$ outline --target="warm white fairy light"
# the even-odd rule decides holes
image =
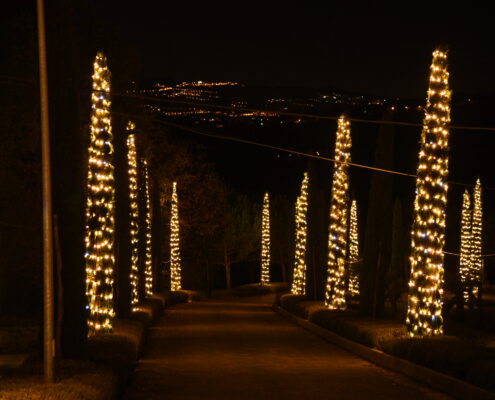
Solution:
[[[262,217],[261,257],[261,283],[262,285],[270,283],[270,215],[269,198],[269,194],[265,193],[263,202]]]
[[[309,181],[308,174],[305,172],[301,186],[301,190],[296,202],[296,210],[295,214],[296,218],[295,223],[296,227],[295,238],[295,263],[293,273],[293,280],[291,290],[291,294],[305,295],[306,291],[306,263],[305,259],[306,255],[307,225],[306,217],[308,204],[308,185]]]
[[[101,53],[97,53],[94,64],[91,121],[88,170],[87,191],[85,252],[86,268],[86,292],[89,312],[88,319],[88,334],[111,332],[114,315],[113,292],[115,259],[114,254],[114,169],[112,163],[113,154],[111,121],[110,116],[110,73],[107,67],[106,57]]]
[[[349,274],[349,278],[348,293],[352,296],[359,296],[359,276],[356,270],[356,264],[359,259],[359,242],[358,235],[357,212],[357,203],[354,199],[351,204],[349,227],[349,252],[348,256]]]
[[[172,291],[176,291],[181,290],[181,266],[180,249],[179,226],[178,196],[177,193],[177,183],[173,182],[172,203],[171,211],[170,234],[170,259],[171,259],[170,274],[171,280],[170,285]]]
[[[145,206],[145,259],[144,266],[145,288],[145,295],[150,297],[153,293],[153,280],[152,257],[152,227],[151,206],[150,195],[149,174],[147,161],[143,159],[144,176]]]
[[[475,186],[473,194],[473,202],[472,221],[471,226],[472,230],[471,235],[471,259],[470,266],[471,270],[470,277],[473,297],[477,297],[482,279],[482,269],[483,265],[482,252],[482,198],[481,200],[482,193],[480,180],[478,179]]]
[[[131,133],[127,138],[127,151],[129,185],[130,211],[130,227],[131,261],[130,283],[131,289],[131,305],[135,306],[139,301],[139,237],[138,239],[139,225],[138,198],[137,161],[135,139],[135,135]],[[135,131],[135,124],[130,121],[125,129],[129,132]]]
[[[469,300],[470,272],[471,272],[471,223],[472,217],[470,201],[470,196],[467,189],[464,191],[463,198],[461,220],[461,229],[460,252],[460,278],[463,289],[463,295],[466,302]]]
[[[447,53],[436,49],[433,54],[428,94],[422,133],[416,184],[416,196],[414,204],[414,217],[412,233],[411,271],[409,285],[408,308],[406,322],[408,331],[411,336],[425,336],[442,334],[443,329],[442,306],[443,280],[444,271],[443,262],[443,248],[445,240],[445,214],[447,195],[448,155],[449,148],[448,143],[449,134],[448,125],[450,121],[450,101],[451,93],[448,86]]]
[[[345,290],[345,271],[346,249],[347,219],[347,209],[349,184],[348,171],[349,163],[351,159],[350,153],[351,145],[350,126],[349,122],[345,116],[341,116],[338,121],[338,125],[335,149],[335,159],[330,208],[330,218],[328,252],[327,281],[325,295],[325,306],[330,309],[346,309]]]

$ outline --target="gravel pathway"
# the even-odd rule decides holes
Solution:
[[[139,361],[124,400],[207,399],[251,400],[274,399],[402,399],[451,399],[448,396],[435,392],[400,375],[383,369],[337,347],[288,322],[272,311],[270,303],[258,303],[246,298],[245,302],[220,300],[177,305],[167,310],[155,327],[150,329],[144,357]]]

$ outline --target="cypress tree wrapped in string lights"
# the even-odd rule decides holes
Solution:
[[[346,117],[343,114],[338,121],[338,127],[335,148],[335,159],[330,209],[329,245],[328,252],[327,281],[325,295],[325,306],[330,309],[346,309],[345,292],[345,271],[346,249],[348,189],[349,187],[348,168],[348,164],[351,160],[350,151],[351,147],[350,124]]]
[[[173,186],[171,215],[170,230],[170,253],[171,263],[170,272],[171,280],[170,285],[172,291],[176,291],[181,290],[181,268],[179,228],[178,196],[177,193],[177,183],[174,181]]]
[[[145,295],[150,297],[153,293],[153,281],[152,258],[152,234],[151,223],[152,225],[151,209],[149,177],[148,163],[144,158],[142,162],[144,170],[145,213],[145,259],[144,266],[145,288]]]
[[[127,138],[127,147],[128,151],[127,155],[128,163],[129,190],[130,204],[130,230],[131,252],[131,271],[130,275],[131,297],[131,306],[135,306],[139,300],[139,294],[138,290],[139,280],[139,249],[138,242],[139,222],[138,199],[137,163],[135,139],[135,135],[131,133]],[[129,120],[126,130],[130,132],[134,131],[136,125]]]
[[[306,171],[301,186],[301,190],[296,202],[296,210],[295,214],[296,218],[295,223],[296,228],[295,237],[295,263],[293,273],[293,280],[291,290],[291,294],[305,295],[306,291],[306,249],[307,227],[306,217],[308,205],[308,189],[309,179]]]
[[[351,205],[349,227],[349,252],[348,256],[349,274],[349,278],[348,293],[352,296],[359,296],[359,277],[356,270],[356,264],[359,259],[359,242],[358,235],[357,212],[357,204],[356,200],[353,200]]]
[[[473,296],[477,296],[480,288],[482,277],[483,260],[482,255],[482,201],[481,197],[482,193],[480,180],[477,179],[473,194],[473,205],[471,229],[471,256],[470,265],[471,271],[470,276],[472,292]]]
[[[469,292],[471,268],[471,223],[472,217],[470,201],[470,196],[467,189],[464,191],[463,198],[461,220],[461,229],[460,252],[460,278],[463,289],[463,295],[466,303],[469,299]]]
[[[428,94],[422,133],[416,184],[416,195],[414,205],[414,219],[412,229],[411,271],[409,285],[408,307],[406,323],[410,336],[425,336],[438,335],[443,332],[442,301],[444,268],[443,267],[443,248],[445,240],[445,212],[447,197],[448,154],[449,148],[448,144],[449,134],[448,125],[450,121],[450,100],[451,94],[448,83],[447,60],[447,53],[438,49],[433,52]]]
[[[270,217],[269,198],[269,194],[265,193],[263,202],[262,217],[262,226],[261,249],[261,284],[264,285],[270,283]]]
[[[86,263],[86,292],[89,312],[88,319],[88,328],[89,334],[111,332],[114,315],[113,291],[115,258],[114,253],[114,168],[112,164],[113,149],[112,142],[112,131],[110,113],[110,73],[107,67],[106,57],[100,51],[96,56],[94,65],[90,138],[87,186],[86,231],[85,243],[86,247],[85,257]]]

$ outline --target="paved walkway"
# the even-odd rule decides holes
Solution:
[[[178,305],[168,310],[155,327],[151,328],[144,357],[140,360],[125,398],[126,400],[203,399],[253,400],[330,399],[448,399],[450,398],[413,382],[405,377],[378,367],[351,354],[288,322],[271,310],[271,303],[262,303],[219,300]]]

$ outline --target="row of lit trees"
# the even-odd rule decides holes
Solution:
[[[443,280],[444,270],[443,263],[444,253],[448,166],[450,107],[451,92],[448,85],[447,55],[444,51],[434,50],[419,155],[416,183],[416,195],[414,203],[414,217],[412,229],[411,258],[408,304],[406,323],[409,334],[413,336],[437,335],[443,332],[442,307]],[[330,309],[346,309],[346,293],[355,296],[359,295],[359,281],[355,266],[359,259],[357,227],[357,206],[354,200],[349,209],[349,181],[348,172],[351,143],[349,122],[344,115],[338,119],[337,137],[335,146],[334,169],[330,205],[327,281],[325,293],[325,306]],[[466,301],[478,294],[482,268],[481,240],[482,222],[481,199],[481,185],[478,179],[474,192],[472,210],[468,192],[464,193],[460,269],[460,274]],[[296,202],[296,245],[292,289],[293,294],[304,295],[306,290],[306,224],[308,176],[306,172],[301,189],[301,193]]]
[[[114,307],[115,231],[115,185],[113,159],[113,138],[111,121],[110,76],[105,56],[101,53],[97,53],[94,65],[87,189],[86,226],[86,293],[88,305],[88,328],[89,334],[111,332],[115,314]],[[140,265],[142,265],[144,281],[142,285],[144,289],[144,296],[152,296],[153,286],[151,207],[149,169],[146,159],[138,159],[135,133],[135,123],[129,122],[126,128],[127,134],[127,153],[130,219],[129,227],[130,233],[131,266],[129,280],[131,289],[130,306],[134,311],[140,299]],[[181,272],[179,242],[178,199],[175,182],[173,186],[170,245],[171,251],[171,290],[181,290]],[[138,179],[143,179],[141,186],[144,192],[144,206],[142,211],[138,205],[139,189]],[[139,255],[140,235],[144,243],[144,259],[140,263]],[[144,226],[140,226],[140,213],[142,213]]]
[[[348,172],[351,146],[350,125],[348,120],[344,115],[339,118],[338,123],[337,137],[335,147],[335,167],[331,194],[328,248],[327,282],[325,292],[325,305],[330,309],[346,309],[346,293],[352,296],[359,296],[359,283],[355,265],[359,262],[357,212],[357,204],[355,200],[349,205],[349,179]],[[291,292],[295,294],[304,295],[306,291],[306,250],[308,187],[308,176],[306,172],[301,188],[301,193],[296,202],[296,237],[295,262]]]

